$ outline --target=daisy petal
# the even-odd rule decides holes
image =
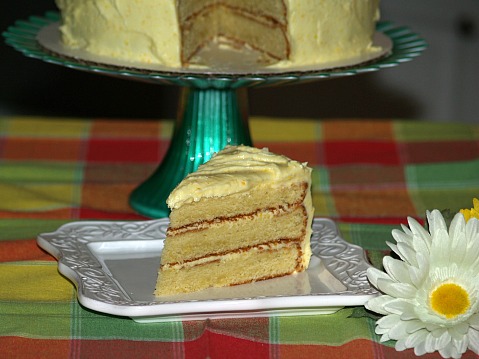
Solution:
[[[412,243],[412,233],[408,234],[398,229],[393,229],[391,233],[393,238],[395,239],[397,243]],[[403,227],[403,229],[404,231],[406,227]]]
[[[422,238],[416,238],[416,236],[413,243],[413,247],[417,254],[421,253],[424,256],[429,256],[430,251],[430,247],[431,247],[430,243],[426,243]]]
[[[378,326],[377,326],[375,330],[376,334],[381,335],[387,334],[388,335],[390,328],[385,328]]]
[[[377,283],[380,290],[385,293],[393,297],[400,298],[408,298],[413,299],[417,291],[415,287],[407,283],[397,283],[387,279],[379,278]]]
[[[389,329],[396,325],[396,324],[400,319],[398,315],[390,314],[392,315],[387,315],[379,319],[378,319],[376,323],[378,327],[385,328],[389,328]]]
[[[393,258],[389,256],[385,256],[383,259],[383,264],[384,268],[389,275],[398,282],[412,283],[411,282],[408,271],[408,266],[402,261]]]
[[[466,241],[465,234],[461,235],[463,236],[456,236],[453,241],[457,241],[451,249],[451,253],[453,254],[453,261],[459,264],[461,264],[467,268],[471,266],[471,264],[464,264],[465,260],[468,256],[467,255],[468,250],[467,245],[465,245]]]
[[[411,265],[416,266],[417,266],[416,253],[412,247],[408,244],[404,243],[398,243],[397,246],[399,253],[398,253],[405,262]]]
[[[474,242],[479,235],[479,220],[475,218],[472,218],[467,222],[466,227],[466,236],[469,240]]]
[[[464,335],[466,335],[470,327],[468,322],[462,322],[458,323],[449,329],[450,333],[452,336],[454,340],[460,340],[462,339]]]
[[[402,260],[405,261],[405,259],[401,254],[398,248],[397,249],[397,245],[390,242],[386,241],[386,245]]]
[[[414,246],[416,249],[416,244],[421,245],[425,244],[425,248],[426,250],[430,247],[431,241],[431,236],[422,225],[421,225],[414,219],[410,217],[408,217],[408,223],[412,233],[413,233],[414,242]]]
[[[413,318],[417,318],[417,317],[414,312],[414,305],[411,303],[401,299],[393,299],[395,300],[391,300],[386,303],[384,303],[384,309],[390,312],[395,314],[400,315],[402,320],[408,320]],[[409,319],[404,319],[407,318]]]
[[[378,284],[377,284],[379,279],[384,279],[389,280],[391,279],[388,274],[384,273],[384,272],[377,269],[378,268],[371,267],[367,269],[367,275],[368,279],[374,287],[378,288]]]
[[[428,352],[425,345],[425,340],[424,340],[420,342],[415,346],[414,347],[414,352],[416,356],[421,356],[427,353],[429,353]],[[426,339],[429,335],[429,332],[428,335],[427,334]]]
[[[459,213],[457,213],[454,217],[449,227],[449,234],[451,238],[458,236],[465,232],[466,224],[464,216]]]
[[[407,348],[413,348],[417,346],[422,342],[424,342],[429,333],[430,332],[425,329],[420,330],[416,331],[407,337],[405,344]]]
[[[474,314],[469,320],[469,325],[473,328],[477,330],[479,330],[479,314]]]
[[[459,354],[459,357],[467,350],[469,341],[467,336],[465,336],[461,339],[463,340],[453,340],[454,347],[457,351],[457,354]]]
[[[434,210],[431,212],[427,212],[426,214],[429,225],[429,231],[433,239],[437,236],[437,232],[442,230],[446,230],[447,232],[447,226],[443,217],[440,211],[438,210]]]
[[[477,245],[472,245],[471,247],[467,247],[466,249],[466,253],[463,260],[461,264],[462,264],[463,267],[473,269],[473,267],[477,267],[478,265],[479,253],[479,246]],[[479,235],[477,239],[477,243],[479,243]]]
[[[390,327],[389,334],[390,338],[397,340],[408,337],[409,334],[407,330],[408,326],[408,322],[399,320],[391,329]]]
[[[448,346],[439,350],[440,355],[444,358],[457,358],[459,357],[455,356],[455,351],[453,347],[454,346]]]
[[[402,338],[398,340],[395,345],[395,350],[398,351],[403,351],[409,348],[406,346],[406,342],[407,338]]]
[[[415,320],[408,320],[407,323],[408,323],[407,332],[410,334],[412,334],[422,330],[424,330],[424,324],[422,321],[414,319]],[[402,320],[402,317],[401,318]]]
[[[385,334],[380,337],[380,341],[381,343],[386,342],[390,340],[391,340],[387,334],[387,333]],[[376,329],[376,334],[381,334],[377,332],[377,331]]]
[[[432,333],[431,331],[431,334],[427,336],[425,342],[426,348],[428,352],[433,352],[444,347],[439,345],[442,334],[447,331],[445,328],[441,328]]]
[[[442,334],[437,340],[437,350],[442,349],[449,345],[452,339],[450,334],[446,329]]]
[[[431,248],[430,253],[430,259],[431,263],[435,263],[439,266],[443,265],[446,266],[453,261],[450,260],[452,253],[450,246],[450,239],[447,230],[441,229],[437,229]]]
[[[386,295],[380,295],[382,296],[375,297],[371,299],[366,303],[365,302],[365,307],[369,310],[373,311],[379,314],[385,315],[392,314],[386,308],[387,305],[390,301],[396,299]]]
[[[479,354],[479,332],[476,330],[471,328],[468,332],[467,336],[468,334],[469,343],[468,347],[477,354]]]

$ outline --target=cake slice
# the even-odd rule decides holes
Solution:
[[[310,246],[311,226],[314,213],[311,196],[311,170],[307,165],[270,152],[266,149],[260,149],[244,146],[228,146],[206,163],[200,166],[196,172],[189,175],[175,188],[166,201],[171,210],[169,226],[162,254],[155,295],[160,296],[192,292],[211,287],[221,287],[248,283],[282,276],[303,271],[308,267],[311,254]]]

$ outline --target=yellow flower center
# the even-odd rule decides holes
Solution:
[[[469,294],[464,288],[459,285],[452,283],[444,283],[435,288],[434,290],[430,295],[430,305],[435,312],[449,319],[454,318],[461,314],[465,313],[470,306]]]
[[[479,199],[475,198],[474,197],[473,202],[474,208],[468,209],[462,209],[461,208],[460,213],[462,213],[465,218],[466,222],[470,219],[472,218],[476,218],[479,219]]]

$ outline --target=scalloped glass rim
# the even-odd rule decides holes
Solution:
[[[232,86],[236,87],[266,85],[279,82],[286,83],[300,81],[347,76],[376,71],[385,68],[389,68],[411,60],[420,55],[427,47],[426,41],[406,27],[399,27],[389,22],[379,22],[376,30],[388,36],[393,41],[393,48],[390,54],[374,62],[350,68],[316,71],[274,73],[257,75],[253,74],[236,75],[189,73],[182,74],[165,72],[143,71],[132,69],[124,69],[102,65],[86,64],[81,62],[63,58],[50,53],[42,48],[37,41],[37,35],[42,28],[60,20],[60,14],[55,11],[50,11],[41,16],[32,16],[25,20],[18,20],[3,33],[6,43],[27,56],[55,64],[80,70],[101,73],[106,75],[131,77],[135,79],[150,80],[185,86],[192,84],[202,87],[213,82],[215,86]]]

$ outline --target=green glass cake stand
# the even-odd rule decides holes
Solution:
[[[336,64],[332,67],[319,69],[311,68],[272,70],[265,69],[261,70],[233,69],[208,71],[204,70],[161,68],[146,68],[141,64],[123,64],[107,58],[91,58],[88,54],[71,52],[67,49],[62,48],[59,38],[58,26],[60,18],[58,12],[48,12],[42,16],[33,16],[25,20],[16,22],[3,33],[7,43],[27,56],[70,68],[133,80],[180,86],[182,90],[178,114],[169,148],[162,162],[151,176],[142,183],[130,194],[130,206],[140,214],[154,218],[166,217],[169,213],[165,200],[174,187],[189,173],[194,171],[214,154],[226,146],[239,144],[252,145],[248,123],[247,88],[251,87],[288,84],[347,76],[376,71],[385,68],[392,67],[417,57],[427,46],[424,40],[407,28],[396,26],[390,23],[378,23],[377,33],[389,42],[389,50],[374,59],[361,59],[354,64]]]

